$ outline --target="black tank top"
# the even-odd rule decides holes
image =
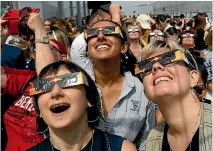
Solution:
[[[124,138],[104,132],[100,130],[96,129],[93,136],[93,139],[91,139],[84,149],[80,150],[83,151],[91,151],[91,147],[92,147],[92,151],[121,151],[123,140],[124,142]],[[28,151],[60,151],[52,147],[49,137],[39,143],[35,146],[27,150]]]

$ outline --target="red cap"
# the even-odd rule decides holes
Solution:
[[[62,54],[66,55],[67,58],[67,50],[66,46],[62,43],[54,39],[51,39],[51,41],[55,43],[59,48],[60,54]]]
[[[8,11],[2,19],[4,20],[8,20],[8,29],[10,34],[15,35],[19,34],[18,26],[20,19],[20,11],[26,9],[27,7],[26,8],[13,10]],[[30,8],[30,13],[37,13],[41,10],[38,8]]]
[[[7,12],[3,18],[3,20],[8,20],[8,29],[10,33],[10,34],[15,35],[19,33],[18,28],[19,18],[19,14],[20,10],[12,10],[8,12]]]

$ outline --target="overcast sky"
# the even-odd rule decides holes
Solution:
[[[142,5],[149,4],[154,2],[156,1],[112,1],[112,3],[117,3],[121,5],[122,6],[122,10],[120,11],[123,11],[126,15],[130,15],[133,11],[137,11],[136,12],[135,14],[139,14],[144,12],[144,11],[148,13],[149,12],[149,8],[147,7],[146,9],[145,6],[139,6],[137,5]]]

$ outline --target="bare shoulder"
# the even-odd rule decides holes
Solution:
[[[124,140],[122,146],[122,150],[120,151],[137,151],[136,147],[133,145],[133,143],[127,140]]]

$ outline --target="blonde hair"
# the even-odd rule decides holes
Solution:
[[[160,48],[169,49],[170,51],[174,50],[178,50],[178,49],[182,51],[191,64],[193,65],[194,69],[198,71],[197,63],[196,62],[194,58],[190,52],[189,51],[189,50],[182,48],[181,45],[180,45],[173,39],[169,38],[165,38],[162,42],[162,40],[155,40],[151,42],[146,46],[142,49],[141,53],[141,57],[140,55],[138,62],[142,61],[146,59],[153,54],[155,54],[159,49]]]
[[[59,29],[54,29],[56,30],[52,30],[54,31],[48,34],[49,39],[54,39],[60,42],[65,45],[67,50],[66,51],[68,52],[67,55],[67,60],[71,60],[69,59],[71,58],[69,53],[70,48],[70,44],[69,40],[67,36],[63,31]]]
[[[127,21],[126,24],[126,28],[128,28],[128,26],[137,26],[139,30],[139,31],[141,35],[141,28],[142,30],[140,23],[136,21],[132,20],[134,21]]]
[[[9,41],[9,45],[20,48],[22,50],[27,52],[28,56],[35,59],[35,51],[33,49],[33,44],[29,41],[27,41],[23,39],[20,37],[15,37]]]

